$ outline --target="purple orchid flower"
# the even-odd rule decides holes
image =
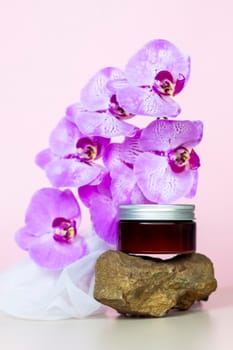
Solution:
[[[30,204],[27,210],[25,220],[25,226],[16,232],[16,241],[21,248],[28,251],[32,259],[39,265],[45,268],[56,270],[61,269],[79,259],[87,253],[87,247],[84,238],[78,234],[78,227],[80,223],[81,214],[79,205],[71,191],[67,190],[61,191],[57,189],[49,188],[43,188],[35,193],[31,200]]]
[[[92,186],[88,185],[78,188],[78,193],[80,198],[87,207],[89,208],[91,220],[96,233],[99,237],[105,241],[110,244],[115,244],[117,235],[117,225],[116,221],[117,213],[117,208],[113,201],[110,189],[111,178],[108,173],[99,185]]]
[[[105,147],[109,144],[110,140],[102,137],[92,137],[84,135],[81,133],[75,124],[65,118],[64,117],[50,135],[50,149],[47,149],[39,153],[36,158],[36,162],[41,168],[45,170],[46,174],[53,186],[58,187],[77,187],[85,185],[92,182],[97,183],[101,181],[105,173],[105,168],[94,161],[101,157]]]
[[[134,166],[134,172],[137,179],[137,183],[142,192],[150,201],[164,204],[172,202],[184,196],[192,198],[195,194],[197,186],[197,179],[198,175],[197,170],[200,165],[200,160],[193,147],[201,141],[203,132],[203,125],[201,121],[183,121],[161,120],[156,120],[143,130],[140,139],[140,143],[142,148],[145,152],[139,155],[136,160]]]
[[[136,183],[136,178],[132,170],[127,166],[122,163],[120,167],[115,167],[113,171],[105,176],[102,182],[98,185],[87,185],[79,188],[78,191],[80,198],[90,211],[91,220],[97,235],[105,241],[111,244],[116,244],[117,236],[117,222],[118,204],[138,204],[149,203],[149,202],[142,193]]]
[[[162,117],[164,116],[175,117],[179,114],[181,110],[179,106],[171,97],[179,93],[184,87],[188,80],[190,72],[190,57],[182,52],[174,45],[168,41],[159,39],[151,41],[136,53],[129,61],[125,70],[126,80],[117,81],[115,86],[118,87],[116,95],[118,101],[122,108],[133,114]]]
[[[82,90],[80,100],[81,104],[74,104],[68,107],[66,112],[68,119],[76,123],[76,124],[82,133],[93,136],[100,136],[108,138],[116,136],[130,136],[134,134],[137,128],[133,125],[124,122],[125,120],[134,116],[134,114],[128,112],[120,106],[117,100],[115,92],[110,86],[110,83],[115,80],[120,80],[125,78],[124,73],[117,68],[107,67],[97,72],[94,76]]]

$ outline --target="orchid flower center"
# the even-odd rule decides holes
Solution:
[[[52,223],[53,233],[53,239],[59,242],[70,242],[74,239],[77,234],[76,224],[75,220],[69,220],[62,217],[58,217],[54,219]]]
[[[80,160],[87,161],[92,161],[96,159],[97,157],[98,149],[97,151],[97,146],[93,144],[93,142],[88,138],[82,138],[77,142],[76,146],[78,157]]]
[[[183,88],[185,84],[185,77],[181,74],[179,74],[177,79],[175,82],[172,74],[168,71],[161,71],[156,74],[156,75],[154,79],[154,83],[152,87],[153,91],[159,94],[159,95],[170,96],[174,96],[180,92]]]
[[[179,173],[187,169],[194,170],[198,169],[200,165],[200,161],[199,157],[195,151],[193,149],[190,151],[186,148],[182,146],[168,152],[168,161],[171,168],[174,172]]]
[[[121,107],[120,106],[116,98],[116,95],[112,95],[110,99],[109,110],[110,113],[116,117],[120,119],[126,119],[130,118],[134,116],[135,115],[127,112]]]
[[[181,146],[174,150],[171,150],[168,155],[169,161],[169,163],[173,171],[178,173],[183,171],[186,167],[189,162],[190,158],[190,154],[189,150],[184,147]]]
[[[175,92],[175,85],[176,85],[173,80],[173,78],[170,72],[166,71],[160,71],[155,77],[153,88],[153,90],[159,94],[169,96],[173,96]]]

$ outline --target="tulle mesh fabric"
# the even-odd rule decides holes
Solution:
[[[105,251],[110,248],[94,234],[88,238],[89,254],[72,264],[62,270],[54,271],[41,268],[34,263],[29,257],[0,274],[0,312],[19,318],[39,320],[55,320],[73,318],[84,318],[90,316],[104,314],[108,309],[93,298],[94,280],[94,268],[97,258]]]

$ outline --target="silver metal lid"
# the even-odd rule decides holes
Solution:
[[[119,220],[159,220],[159,221],[163,220],[167,221],[169,220],[176,221],[180,221],[195,220],[194,214],[195,206],[193,205],[182,205],[176,204],[172,205],[142,204],[133,204],[131,205],[120,205],[118,214]]]

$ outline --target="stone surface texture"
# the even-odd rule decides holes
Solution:
[[[213,265],[209,258],[204,255],[198,253],[194,253],[185,255],[180,255],[168,260],[164,260],[153,258],[133,256],[117,251],[110,250],[102,254],[98,259],[95,268],[95,281],[94,296],[96,300],[115,309],[120,313],[130,315],[138,315],[159,317],[165,315],[170,310],[174,308],[181,310],[186,310],[190,308],[195,301],[207,300],[209,295],[217,289],[217,282],[214,276],[214,272]]]

